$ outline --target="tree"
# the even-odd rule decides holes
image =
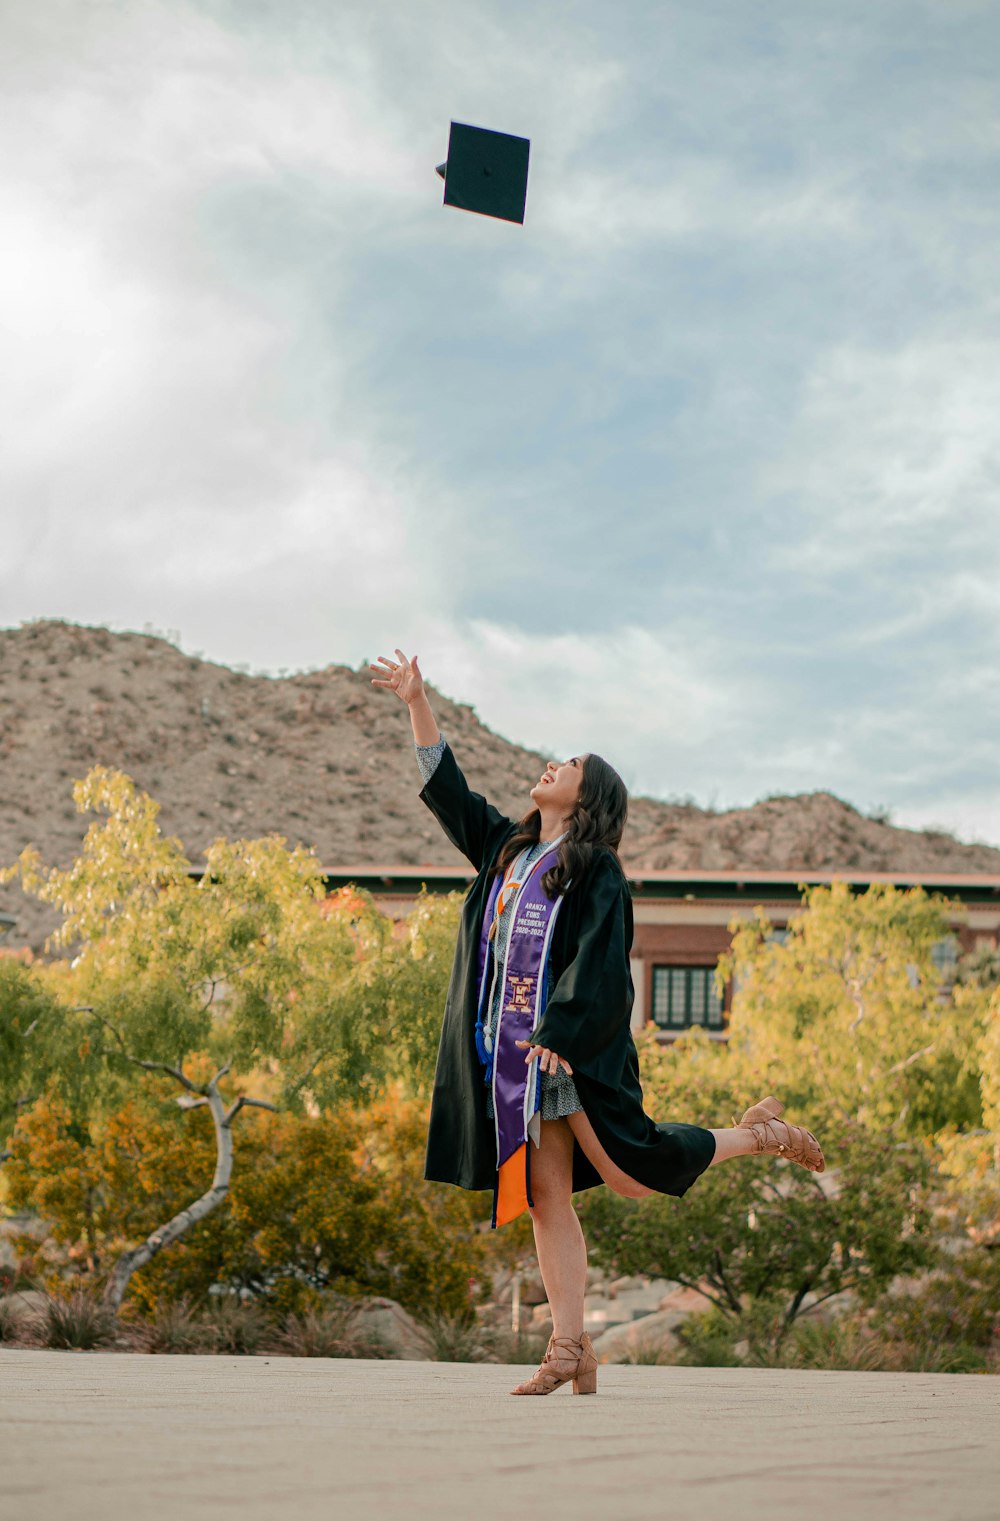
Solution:
[[[442,1017],[452,966],[463,897],[462,893],[433,894],[423,888],[398,935],[388,940],[382,948],[370,982],[372,999],[388,1038],[387,1062],[390,1075],[402,1082],[407,1092],[418,1097],[428,1097],[433,1084]]]
[[[97,1082],[105,1109],[123,1101],[137,1073],[165,1075],[183,1090],[175,1100],[183,1109],[208,1109],[215,1132],[215,1173],[209,1188],[119,1257],[107,1283],[109,1303],[120,1305],[132,1274],[215,1209],[229,1190],[233,1164],[232,1125],[243,1108],[320,1107],[336,1097],[373,1094],[385,1080],[387,1040],[372,990],[377,962],[392,930],[369,896],[349,889],[328,901],[315,856],[274,836],[254,841],[216,841],[206,853],[207,870],[197,883],[178,841],[161,835],[157,805],[123,774],[99,766],[73,788],[78,810],[97,813],[76,860],[67,870],[45,867],[32,847],[5,876],[19,875],[26,890],[58,908],[64,917],[52,946],[74,953],[35,974],[50,997],[31,1034],[38,1052],[56,1052],[49,1079],[64,1094],[82,1091],[80,1072]],[[224,1099],[221,1086],[226,1078],[236,1090]],[[257,1093],[244,1091],[251,1078]]]
[[[909,1273],[928,1262],[926,1186],[930,1159],[925,1147],[908,1140],[899,1143],[861,1123],[846,1119],[821,1131],[829,1172],[820,1177],[779,1159],[748,1157],[708,1170],[681,1201],[659,1195],[633,1202],[601,1189],[585,1196],[579,1209],[597,1261],[613,1272],[661,1275],[698,1291],[724,1315],[739,1321],[756,1315],[761,1304],[773,1311],[773,1337],[780,1343],[801,1312],[848,1290],[860,1299],[871,1299],[900,1273]],[[715,1045],[699,1032],[665,1051],[646,1035],[640,1042],[648,1108],[660,1117],[719,1126],[737,1095],[761,1096],[750,1088],[742,1056]]]
[[[0,956],[0,1143],[8,1140],[20,1113],[32,1104],[44,1090],[49,1074],[58,1063],[61,1055],[57,1048],[60,1025],[58,1001],[31,968],[11,956]],[[9,1153],[5,1145],[0,1144],[0,1160],[5,1160]]]
[[[728,1042],[721,1046],[697,1031],[665,1048],[648,1035],[640,1040],[647,1109],[661,1119],[687,1119],[714,1127],[770,1091],[786,1101],[789,1120],[806,1124],[821,1138],[829,1169],[821,1178],[772,1159],[746,1159],[709,1170],[681,1202],[660,1198],[631,1203],[597,1192],[581,1208],[599,1258],[619,1272],[654,1271],[698,1289],[723,1315],[745,1319],[764,1306],[780,1342],[803,1309],[847,1290],[868,1301],[894,1279],[936,1260],[930,1231],[935,1137],[944,1126],[971,1132],[981,1125],[986,1099],[982,995],[944,996],[932,949],[949,931],[944,901],[878,884],[856,897],[843,882],[804,892],[803,907],[781,942],[764,911],[732,922],[733,944],[718,966],[719,985],[732,977],[735,989]]]
[[[729,1042],[767,1086],[776,1083],[795,1103],[807,1102],[816,1121],[856,1119],[897,1136],[927,1136],[947,1124],[966,1126],[980,1124],[981,1106],[976,1048],[982,1014],[973,1004],[944,996],[933,957],[934,944],[948,935],[947,901],[916,888],[906,892],[879,883],[857,896],[841,881],[804,891],[803,912],[791,920],[784,944],[773,938],[769,918],[760,908],[752,920],[734,920],[731,949],[718,963],[719,984],[732,976],[735,985]]]
[[[326,1294],[388,1294],[412,1309],[458,1312],[469,1308],[472,1281],[482,1283],[485,1241],[476,1220],[489,1212],[481,1197],[421,1184],[427,1109],[396,1092],[364,1108],[344,1104],[327,1115],[269,1114],[233,1135],[237,1160],[225,1207],[200,1217],[178,1238],[173,1250],[153,1256],[131,1280],[130,1302],[147,1312],[186,1296],[198,1301],[220,1285],[283,1310],[306,1307]],[[69,1270],[99,1278],[105,1266],[183,1207],[192,1174],[210,1168],[215,1147],[209,1115],[182,1116],[170,1100],[168,1082],[153,1078],[149,1086],[94,1119],[86,1137],[75,1132],[68,1108],[54,1095],[35,1103],[18,1129],[6,1176],[12,1205],[40,1209],[50,1226],[50,1237],[41,1246],[26,1236],[19,1241],[25,1269],[50,1278]]]

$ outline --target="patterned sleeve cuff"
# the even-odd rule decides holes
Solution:
[[[415,745],[415,752],[423,784],[426,785],[434,774],[441,760],[447,743],[443,735],[439,734],[439,740],[436,744],[428,746]]]

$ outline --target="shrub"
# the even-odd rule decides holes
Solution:
[[[218,1344],[211,1325],[207,1323],[203,1313],[194,1310],[189,1299],[185,1297],[177,1301],[161,1303],[148,1320],[135,1320],[128,1323],[133,1342],[137,1349],[148,1353],[167,1354],[188,1354],[214,1352]]]
[[[119,1328],[115,1315],[104,1303],[87,1290],[77,1289],[65,1296],[46,1294],[44,1302],[25,1324],[30,1340],[36,1345],[54,1349],[92,1350],[114,1344]]]
[[[260,1350],[268,1332],[268,1321],[264,1310],[258,1305],[242,1302],[234,1296],[220,1299],[203,1313],[203,1324],[213,1343],[210,1350],[229,1355],[253,1355]]]
[[[926,1278],[913,1292],[893,1291],[876,1304],[872,1316],[872,1326],[885,1341],[900,1346],[926,1350],[929,1359],[954,1357],[960,1362],[977,1359],[984,1367],[997,1360],[1000,1353],[1000,1252],[985,1247],[968,1250]]]
[[[22,1323],[24,1318],[7,1299],[0,1299],[0,1344],[8,1344],[20,1340],[22,1336]]]
[[[676,1363],[685,1366],[724,1367],[742,1366],[743,1360],[734,1349],[740,1333],[738,1324],[713,1306],[708,1311],[692,1313],[677,1327],[676,1334],[680,1349],[676,1355]]]
[[[495,1361],[496,1334],[491,1327],[482,1323],[470,1312],[456,1314],[430,1313],[419,1322],[420,1335],[427,1359],[434,1361],[471,1363]]]
[[[391,1353],[375,1335],[362,1333],[358,1326],[359,1307],[347,1301],[306,1309],[302,1312],[286,1314],[268,1339],[267,1348],[280,1354],[295,1357],[364,1358],[390,1357]]]

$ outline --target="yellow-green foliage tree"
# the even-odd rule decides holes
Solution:
[[[232,1123],[245,1106],[314,1111],[377,1094],[398,1058],[392,1022],[408,1013],[404,996],[386,999],[386,984],[406,982],[392,946],[392,927],[368,895],[349,888],[327,900],[315,856],[276,838],[214,843],[206,853],[206,873],[195,881],[179,841],[163,836],[157,823],[158,806],[122,774],[98,767],[73,790],[79,811],[96,813],[77,859],[66,871],[45,866],[30,848],[13,868],[27,890],[60,909],[63,919],[54,947],[73,953],[37,973],[50,999],[29,1035],[31,1000],[20,999],[17,1030],[5,1036],[34,1043],[32,1084],[39,1084],[50,1053],[48,1079],[66,1103],[77,1103],[74,1124],[85,1126],[100,1093],[100,1110],[109,1112],[126,1099],[140,1073],[166,1076],[181,1089],[176,1102],[184,1109],[208,1108],[215,1136],[215,1171],[210,1186],[121,1255],[108,1274],[108,1299],[119,1305],[133,1273],[211,1213],[228,1193],[233,1165]],[[426,937],[436,945],[432,912]]]
[[[942,1126],[975,1127],[982,1119],[976,1038],[984,1038],[981,1005],[943,997],[931,949],[948,931],[942,903],[880,885],[857,897],[843,884],[808,891],[783,943],[774,937],[766,914],[732,922],[732,951],[720,960],[719,979],[734,978],[736,989],[728,1044],[720,1047],[698,1032],[664,1048],[647,1036],[640,1042],[647,1110],[661,1119],[685,1119],[716,1127],[770,1091],[788,1103],[789,1118],[809,1125],[821,1138],[829,1170],[822,1178],[768,1158],[746,1158],[709,1171],[681,1202],[657,1198],[634,1204],[599,1191],[582,1205],[598,1257],[619,1272],[654,1271],[698,1289],[724,1315],[743,1320],[766,1307],[773,1341],[780,1342],[803,1309],[848,1289],[869,1302],[896,1277],[932,1262],[928,1192],[933,1155],[929,1140]]]
[[[435,895],[424,890],[420,894],[398,935],[386,942],[372,967],[369,990],[383,1028],[389,1033],[389,1045],[385,1057],[390,1075],[400,1080],[411,1095],[428,1098],[433,1084],[444,1003],[453,962],[462,903],[462,894]]]
[[[225,1207],[198,1218],[167,1252],[156,1255],[131,1278],[130,1304],[145,1312],[184,1295],[201,1300],[213,1286],[249,1293],[282,1309],[302,1307],[325,1292],[388,1294],[413,1310],[466,1311],[483,1280],[483,1236],[476,1228],[477,1203],[468,1195],[420,1186],[424,1108],[397,1092],[364,1108],[345,1105],[324,1115],[267,1114],[234,1137],[236,1164]],[[29,1272],[53,1282],[68,1268],[94,1275],[184,1206],[194,1179],[211,1171],[215,1145],[212,1122],[203,1112],[183,1117],[169,1098],[166,1083],[153,1078],[148,1089],[93,1119],[89,1130],[81,1134],[57,1095],[35,1103],[17,1129],[6,1173],[9,1201],[14,1208],[34,1208],[49,1220],[52,1236],[41,1245],[26,1237],[20,1243]]]

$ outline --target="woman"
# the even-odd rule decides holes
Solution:
[[[630,894],[617,852],[627,818],[627,791],[616,771],[594,753],[549,765],[530,793],[533,810],[515,823],[470,789],[430,710],[418,664],[396,649],[396,662],[380,656],[371,684],[392,691],[408,706],[424,786],[420,796],[477,872],[464,904],[441,1038],[430,1116],[425,1177],[471,1189],[494,1189],[494,1227],[530,1209],[539,1265],[554,1323],[552,1336],[538,1372],[512,1394],[547,1394],[572,1379],[574,1393],[596,1393],[597,1359],[583,1323],[588,1254],[571,1193],[603,1183],[636,1199],[657,1191],[681,1197],[707,1167],[744,1154],[777,1153],[816,1172],[825,1169],[821,1148],[811,1132],[778,1120],[783,1106],[771,1097],[753,1106],[732,1129],[655,1122],[643,1112],[637,1054],[629,1026],[633,997],[629,958],[633,930]]]

